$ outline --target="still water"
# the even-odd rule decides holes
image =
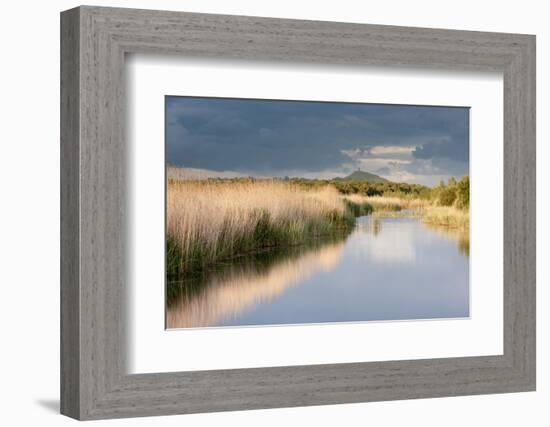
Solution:
[[[291,324],[332,322],[447,318],[469,317],[469,235],[440,227],[429,227],[416,218],[378,218],[366,216],[358,218],[354,231],[347,236],[327,241],[314,241],[307,245],[274,251],[267,251],[220,265],[199,277],[168,285],[167,328],[175,328]]]

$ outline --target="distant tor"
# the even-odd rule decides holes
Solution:
[[[358,170],[343,178],[339,177],[334,179],[336,181],[354,181],[374,183],[380,183],[389,182],[388,180],[377,175],[364,171]]]

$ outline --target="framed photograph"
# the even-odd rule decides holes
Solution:
[[[460,318],[470,317],[469,279],[469,107],[456,107],[228,98],[167,97],[165,109],[167,182],[166,191],[166,328],[187,328]]]
[[[61,412],[82,420],[528,391],[535,390],[535,39],[532,35],[477,32],[82,6],[61,13]]]

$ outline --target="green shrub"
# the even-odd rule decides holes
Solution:
[[[469,176],[465,176],[458,182],[457,187],[457,197],[456,204],[457,208],[464,209],[469,209],[470,187]]]
[[[441,189],[440,188],[438,199],[439,205],[444,206],[451,206],[453,205],[455,201],[457,196],[456,187],[454,186],[448,186]]]

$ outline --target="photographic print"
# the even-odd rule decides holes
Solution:
[[[166,328],[226,327],[459,318],[470,317],[469,268],[469,115],[469,107],[400,105],[334,102],[165,96],[166,172]]]

